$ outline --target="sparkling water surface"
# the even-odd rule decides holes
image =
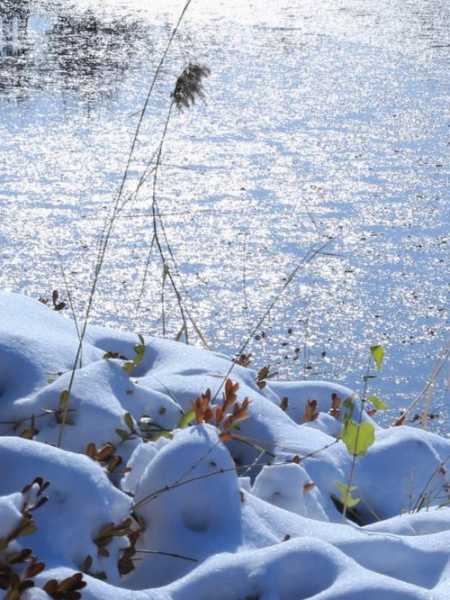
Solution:
[[[381,0],[377,2],[350,0],[267,0],[243,1],[194,0],[177,34],[151,100],[138,141],[124,197],[129,197],[159,144],[175,80],[190,61],[209,66],[212,75],[204,82],[206,100],[170,118],[155,194],[164,225],[160,240],[185,308],[213,349],[233,355],[275,297],[277,303],[250,343],[255,367],[267,365],[282,378],[333,378],[361,390],[370,344],[386,346],[385,368],[370,388],[388,401],[395,415],[421,391],[448,340],[450,213],[450,3],[443,0]],[[69,288],[77,315],[81,318],[89,292],[101,230],[109,214],[124,171],[132,138],[153,74],[184,4],[178,0],[0,1],[1,26],[0,53],[0,286],[47,299],[56,288],[65,300]],[[153,234],[151,177],[125,205],[115,224],[94,303],[92,322],[158,335],[162,334],[162,300],[164,296],[166,336],[175,338],[183,324],[175,295],[154,244],[148,261]],[[440,428],[448,431],[448,369],[443,368],[435,385],[432,412],[440,414]],[[328,241],[323,253],[304,265],[304,256]],[[201,343],[189,320],[189,340]],[[286,279],[299,263],[298,274],[286,288]]]

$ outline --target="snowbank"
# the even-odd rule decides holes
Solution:
[[[217,407],[224,401],[223,382],[230,365],[229,358],[166,340],[146,337],[143,350],[138,336],[91,326],[84,344],[81,367],[77,370],[69,398],[67,394],[78,341],[76,329],[66,317],[28,298],[6,293],[0,295],[0,526],[0,598],[19,585],[22,598],[47,598],[59,584],[86,599],[226,599],[357,599],[450,598],[449,475],[450,442],[442,437],[406,426],[386,429],[375,426],[375,443],[357,460],[352,482],[360,502],[343,518],[338,485],[348,481],[352,459],[341,439],[342,417],[335,403],[356,395],[345,387],[325,382],[258,382],[255,371],[236,365],[230,375],[229,402],[222,417]],[[69,418],[62,432],[62,448],[57,448],[65,407]],[[190,409],[199,396],[206,404],[198,404],[196,419]],[[310,421],[306,415],[311,407],[317,412]],[[230,430],[226,418],[237,418]]]

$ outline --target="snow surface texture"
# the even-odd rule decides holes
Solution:
[[[376,442],[357,462],[353,483],[362,502],[356,507],[359,524],[343,518],[332,499],[339,495],[336,483],[347,482],[352,461],[343,443],[335,438],[342,424],[330,414],[332,393],[345,400],[353,391],[338,385],[320,382],[283,383],[270,381],[260,390],[253,370],[236,365],[229,378],[239,384],[238,401],[250,399],[249,416],[239,424],[240,440],[222,440],[218,428],[194,423],[178,429],[182,416],[190,411],[193,401],[209,388],[220,403],[221,387],[231,359],[171,341],[147,337],[142,361],[128,374],[123,368],[125,358],[133,360],[138,336],[89,327],[69,402],[70,420],[63,431],[62,448],[57,448],[62,393],[67,390],[79,337],[71,321],[38,302],[13,294],[0,294],[0,462],[0,541],[10,540],[0,546],[0,556],[29,547],[46,568],[34,577],[35,587],[23,593],[22,598],[49,598],[42,588],[49,579],[61,580],[83,569],[87,586],[80,591],[84,599],[274,600],[279,599],[450,599],[450,511],[446,506],[450,482],[444,465],[450,456],[450,441],[433,434],[407,427],[376,429]],[[23,520],[25,507],[38,503],[42,481],[23,491],[37,476],[50,483],[45,491],[48,501],[31,512],[38,529],[25,537],[11,536]],[[305,404],[317,399],[319,416],[314,422],[303,422]],[[133,542],[132,567],[124,576],[119,565]],[[171,431],[169,437],[159,436],[160,431]],[[120,456],[115,469],[110,461]]]

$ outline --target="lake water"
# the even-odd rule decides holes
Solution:
[[[158,145],[176,78],[190,61],[209,66],[212,74],[205,83],[206,102],[171,117],[157,185],[157,200],[176,265],[161,238],[184,304],[213,349],[233,354],[274,297],[279,301],[250,344],[256,366],[268,365],[283,378],[334,378],[360,390],[370,345],[378,342],[386,347],[385,368],[371,388],[389,401],[394,415],[420,392],[448,338],[450,215],[450,3],[446,0],[300,0],[265,0],[243,1],[194,0],[178,32],[149,106],[137,146],[124,198],[129,196]],[[78,314],[82,313],[88,295],[100,232],[118,189],[133,135],[153,73],[184,3],[179,1],[4,1],[0,1],[1,27],[0,52],[0,286],[47,299],[55,288],[66,298],[63,270]],[[153,249],[143,297],[140,292],[152,234],[152,179],[126,204],[115,227],[96,296],[93,321],[152,334],[161,334],[162,261]],[[175,337],[183,324],[168,277],[164,278],[167,336]],[[441,413],[441,427],[448,430],[448,366],[437,381],[433,411]],[[327,252],[305,265],[281,295],[286,278],[308,252],[328,239]],[[199,341],[190,324],[191,340]]]

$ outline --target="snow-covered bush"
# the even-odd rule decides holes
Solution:
[[[259,381],[256,372],[223,356],[174,342],[89,327],[84,342],[82,362],[70,384],[78,339],[74,325],[62,315],[37,302],[15,294],[0,294],[0,598],[87,598],[231,600],[255,599],[450,598],[449,555],[450,536],[448,500],[450,443],[446,438],[406,426],[386,428],[375,425],[351,390],[334,383]],[[363,423],[371,434],[351,438]],[[352,482],[347,501],[338,487]]]

